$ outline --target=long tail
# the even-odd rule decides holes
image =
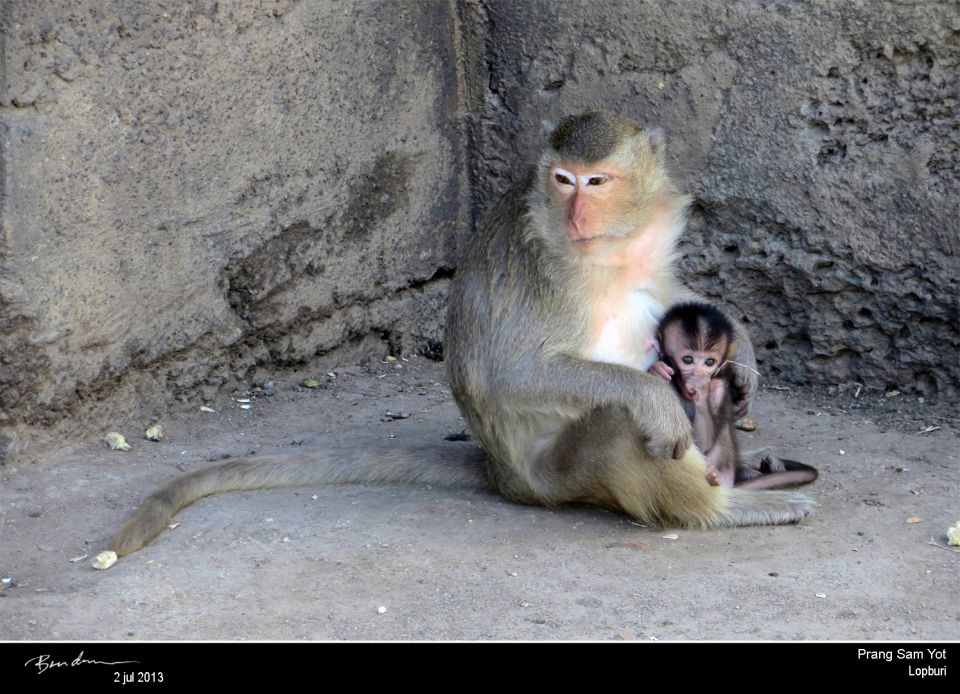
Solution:
[[[352,483],[395,483],[428,484],[486,490],[490,487],[479,448],[461,443],[413,444],[373,450],[366,441],[361,451],[356,447],[330,446],[288,454],[280,454],[240,459],[204,468],[175,479],[151,495],[117,533],[111,548],[121,557],[139,550],[160,534],[177,512],[203,497],[224,492],[321,484]]]
[[[736,482],[736,488],[746,490],[781,489],[814,482],[818,477],[818,471],[812,466],[792,460],[780,459],[785,471],[764,473],[751,478]]]

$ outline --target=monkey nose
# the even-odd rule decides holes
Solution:
[[[579,192],[574,194],[571,202],[570,213],[570,220],[581,224],[585,217],[585,208],[587,201],[586,197]]]

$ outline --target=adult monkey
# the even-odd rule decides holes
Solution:
[[[645,522],[705,526],[795,522],[810,512],[812,500],[796,493],[759,493],[708,485],[703,455],[691,446],[691,427],[671,387],[646,371],[657,359],[653,338],[663,308],[692,296],[675,280],[675,247],[684,225],[689,198],[679,193],[665,172],[662,137],[614,114],[595,111],[563,121],[554,133],[528,186],[502,202],[470,245],[458,270],[448,318],[445,351],[453,393],[471,428],[487,449],[489,479],[502,494],[517,501],[543,505],[582,501],[621,510]],[[741,394],[736,408],[743,413],[757,385],[749,369],[740,369],[735,383]],[[755,362],[748,335],[738,325],[735,361],[752,366]]]
[[[730,490],[706,483],[704,457],[692,446],[690,425],[671,386],[646,371],[656,359],[652,338],[663,308],[690,295],[675,279],[674,254],[690,199],[679,194],[665,172],[662,138],[613,113],[595,112],[568,119],[557,128],[530,183],[504,199],[472,241],[459,267],[450,300],[445,349],[452,390],[465,417],[487,452],[482,464],[470,446],[450,445],[359,447],[353,442],[312,451],[236,460],[183,475],[152,494],[118,533],[111,547],[121,556],[139,549],[159,534],[178,510],[206,495],[228,491],[337,482],[408,482],[496,489],[515,501],[548,506],[569,502],[587,502],[621,510],[645,522],[703,527],[794,522],[808,514],[813,501],[796,493]],[[744,410],[757,384],[748,370],[740,375],[738,409]],[[752,347],[743,329],[736,325],[740,346],[736,361],[753,365]]]

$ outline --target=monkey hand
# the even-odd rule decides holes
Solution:
[[[709,374],[697,372],[688,376],[682,387],[682,394],[685,399],[693,403],[697,409],[709,412],[708,403],[711,385],[712,381]]]
[[[721,378],[713,378],[709,383],[707,400],[710,414],[715,418],[722,416],[724,401],[726,394],[726,381]]]
[[[672,368],[662,361],[656,361],[649,370],[649,372],[662,378],[666,381],[670,383],[674,372]]]
[[[693,443],[691,424],[680,403],[679,399],[671,388],[658,379],[656,390],[643,399],[645,407],[638,408],[633,411],[633,418],[641,434],[645,440],[645,446],[652,456],[659,459],[681,459]]]

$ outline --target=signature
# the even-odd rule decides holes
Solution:
[[[115,665],[122,664],[139,663],[139,661],[103,661],[91,659],[85,659],[83,650],[78,656],[71,661],[61,661],[51,660],[51,656],[48,654],[37,656],[28,660],[24,663],[24,667],[35,666],[38,674],[40,674],[52,668],[67,667],[75,667],[79,665],[88,665],[92,664],[107,665]]]

